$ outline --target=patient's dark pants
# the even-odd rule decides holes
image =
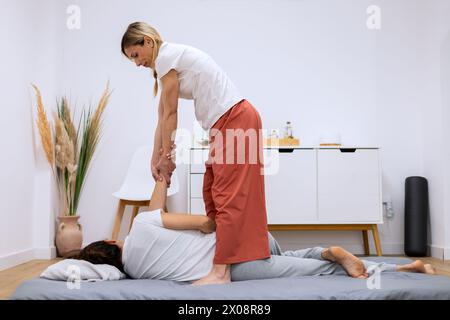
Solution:
[[[332,274],[339,274],[346,275],[345,271],[341,266],[336,263],[323,259],[321,254],[324,248],[317,247],[300,250],[282,252],[276,240],[269,234],[269,244],[271,253],[271,257],[267,259],[250,261],[231,265],[231,275],[232,281],[238,281],[287,277],[314,276]],[[362,260],[370,276],[374,272],[396,271],[396,265]]]

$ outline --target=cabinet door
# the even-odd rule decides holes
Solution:
[[[193,214],[205,214],[205,211],[202,197],[203,197],[202,191],[203,189],[203,178],[205,170],[205,162],[208,157],[209,148],[197,148],[195,149],[190,149],[189,181],[188,182],[189,197],[188,202],[188,211]]]
[[[293,152],[284,153],[277,149],[264,149],[264,155],[265,167],[264,171],[265,175],[265,189],[268,224],[290,224],[313,223],[317,223],[317,214],[316,203],[317,199],[316,188],[316,152],[312,149],[288,149]]]
[[[205,163],[208,158],[209,148],[208,149],[204,148],[206,149],[191,149],[190,156],[190,172],[193,173],[204,173],[205,171]]]
[[[191,174],[190,177],[190,197],[193,198],[203,198],[203,182],[204,174]]]
[[[324,223],[381,223],[382,217],[380,171],[378,149],[318,149],[318,208],[319,222]]]
[[[206,215],[205,210],[204,200],[202,199],[195,198],[191,198],[190,201],[191,208],[190,211],[191,214],[200,215]]]

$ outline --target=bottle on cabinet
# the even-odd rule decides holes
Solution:
[[[279,138],[278,131],[275,129],[274,128],[271,132],[270,136],[269,134],[269,139],[277,139]]]
[[[298,138],[294,138],[294,136],[291,122],[287,120],[285,127],[280,131],[273,129],[269,135],[264,141],[264,146],[287,147],[300,147],[300,141]]]
[[[292,139],[293,137],[293,133],[292,126],[290,121],[287,121],[286,124],[284,132],[284,138],[288,138]]]

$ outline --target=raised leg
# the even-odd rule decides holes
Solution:
[[[365,255],[370,255],[370,251],[368,237],[368,232],[367,230],[363,230],[362,232],[363,238],[364,247]]]
[[[382,252],[381,245],[379,237],[378,228],[376,224],[373,224],[372,227],[372,231],[374,239],[377,255],[378,256],[382,256]]]
[[[125,203],[123,200],[119,200],[119,204],[114,223],[113,230],[111,238],[113,240],[117,240],[118,235],[119,233],[122,220],[125,209]]]
[[[133,211],[131,217],[130,225],[129,227],[129,231],[130,231],[133,224],[134,219],[137,215],[140,207],[138,206],[134,206]]]

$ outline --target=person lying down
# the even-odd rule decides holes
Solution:
[[[165,207],[167,185],[164,181],[157,181],[151,198],[148,211],[138,214],[134,219],[131,230],[124,241],[107,240],[94,242],[85,247],[75,258],[85,260],[95,264],[109,264],[115,266],[129,277],[137,279],[153,279],[195,282],[208,274],[212,267],[216,241],[214,221],[203,215],[168,213],[161,209]],[[403,265],[380,263],[362,260],[340,247],[334,246],[327,248],[317,247],[300,250],[282,252],[277,242],[269,233],[269,242],[271,253],[271,257],[267,259],[250,261],[231,265],[231,279],[227,280],[237,281],[289,277],[312,276],[334,274],[346,274],[351,277],[358,278],[367,278],[369,274],[378,268],[378,272],[415,272],[431,274],[435,273],[434,268],[429,264],[425,264],[419,260]]]

